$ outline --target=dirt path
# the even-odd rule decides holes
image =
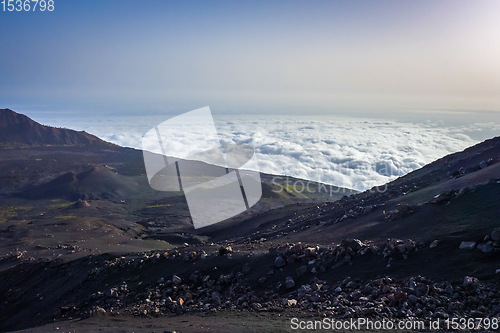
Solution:
[[[175,316],[152,318],[124,316],[99,316],[81,320],[75,320],[53,323],[38,327],[17,331],[16,332],[36,333],[49,332],[93,333],[98,332],[122,333],[139,332],[157,333],[170,332],[194,333],[201,332],[226,333],[243,332],[273,333],[284,332],[293,332],[290,328],[290,318],[282,316],[265,314],[247,313],[231,313],[227,314],[220,314],[216,316],[188,315]]]
[[[36,333],[56,332],[77,333],[95,333],[99,332],[110,333],[169,333],[173,332],[182,333],[269,333],[296,332],[311,332],[307,329],[292,329],[291,320],[294,316],[293,314],[273,313],[257,313],[225,311],[216,315],[188,314],[176,316],[169,316],[153,318],[149,317],[135,317],[122,315],[118,316],[105,315],[97,316],[81,320],[74,320],[49,324],[15,332]],[[357,330],[338,330],[321,328],[313,331],[338,332],[377,333],[388,332],[381,330],[363,330],[359,326]],[[302,321],[315,320],[321,320],[321,318],[302,317],[298,319]],[[409,331],[391,330],[396,333]]]

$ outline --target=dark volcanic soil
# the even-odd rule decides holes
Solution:
[[[348,190],[323,193],[310,193],[290,190],[278,192],[273,175],[262,175],[263,197],[252,209],[222,223],[196,230],[192,226],[186,201],[181,192],[159,192],[150,188],[145,173],[141,151],[108,145],[83,145],[13,148],[0,149],[0,329],[6,331],[32,328],[33,333],[59,328],[65,331],[150,331],[217,332],[234,331],[237,324],[246,324],[245,331],[288,331],[290,316],[320,318],[327,316],[341,319],[361,317],[395,319],[443,320],[455,317],[497,317],[500,312],[499,272],[500,264],[500,138],[494,138],[459,153],[448,156],[383,186],[358,194]]]

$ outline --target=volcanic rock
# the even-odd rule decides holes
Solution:
[[[495,241],[500,241],[500,228],[496,228],[496,230],[495,228],[491,234],[491,239]]]
[[[286,280],[285,285],[287,289],[290,289],[294,287],[295,285],[295,283],[292,277],[287,277]]]
[[[474,249],[476,245],[476,242],[472,241],[462,241],[462,242],[459,247],[459,249],[470,250]]]
[[[489,253],[493,251],[494,251],[494,246],[488,243],[481,243],[483,244],[478,244],[477,247],[481,252],[485,253]]]
[[[414,290],[417,297],[419,297],[424,296],[428,294],[429,290],[430,289],[428,285],[423,283],[419,283]]]
[[[298,268],[297,267],[296,273],[298,277],[307,272],[307,266],[302,266]]]
[[[178,285],[182,283],[182,279],[176,275],[173,275],[172,282],[176,285]]]
[[[275,263],[276,267],[280,268],[286,265],[286,261],[282,258],[284,257],[279,256],[275,259]]]

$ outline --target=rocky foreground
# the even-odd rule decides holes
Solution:
[[[184,318],[215,318],[224,325],[229,317],[241,315],[258,322],[258,318],[275,316],[347,319],[358,318],[435,321],[456,318],[498,318],[500,311],[500,231],[498,227],[500,187],[500,138],[494,138],[455,154],[449,155],[390,183],[355,195],[316,183],[316,194],[296,189],[296,193],[276,192],[273,175],[263,175],[262,207],[225,222],[198,230],[192,228],[186,201],[182,194],[166,195],[153,191],[148,185],[141,151],[105,145],[58,147],[48,146],[2,150],[0,181],[0,224],[5,225],[0,232],[0,332],[34,328],[45,333],[48,323],[68,319],[87,318],[101,330],[100,320],[118,315],[130,321],[166,320]],[[26,145],[44,144],[36,140]],[[116,322],[107,327],[114,332]]]
[[[234,250],[229,246],[223,246],[210,252],[191,250],[186,243],[186,248],[163,253],[152,252],[138,256],[125,256],[106,261],[101,265],[88,259],[87,265],[94,267],[84,283],[88,284],[113,280],[113,276],[122,276],[123,272],[136,269],[145,270],[150,266],[168,266],[177,267],[185,273],[161,277],[145,286],[139,277],[131,277],[97,291],[80,303],[63,305],[55,318],[82,318],[106,313],[142,316],[157,316],[197,312],[214,313],[224,310],[267,312],[285,312],[343,319],[363,317],[377,319],[410,319],[430,320],[454,318],[490,318],[500,314],[500,292],[496,283],[483,283],[473,276],[466,276],[460,281],[434,281],[423,276],[396,278],[381,276],[371,279],[346,278],[342,281],[333,282],[318,278],[318,274],[346,268],[360,256],[376,256],[383,257],[388,266],[392,261],[404,260],[407,255],[418,252],[420,247],[435,247],[436,243],[418,245],[415,241],[390,239],[385,243],[376,244],[347,238],[335,247],[312,247],[299,243],[269,248],[265,255],[273,258],[272,268],[265,272],[266,268],[252,263],[252,256],[259,256],[259,251],[246,251]],[[209,262],[236,261],[230,272],[222,273]],[[186,270],[181,266],[191,266],[197,262],[202,262],[212,269]],[[276,279],[286,269],[295,274]],[[304,279],[310,283],[298,284],[295,280]],[[243,261],[236,258],[242,255],[248,259]]]

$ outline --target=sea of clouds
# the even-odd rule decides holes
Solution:
[[[404,175],[450,153],[462,150],[476,142],[467,136],[449,129],[425,127],[421,125],[375,120],[343,119],[330,119],[326,118],[313,120],[294,117],[285,119],[240,120],[221,123],[219,132],[222,142],[245,143],[254,147],[258,156],[260,170],[267,173],[286,175],[317,181],[358,190],[365,190],[377,185],[381,185],[400,176]]]
[[[260,171],[267,173],[292,176],[358,190],[365,190],[377,185],[381,185],[406,174],[448,154],[460,151],[479,142],[470,134],[485,131],[500,133],[500,126],[493,123],[480,123],[457,126],[446,126],[429,121],[420,123],[326,116],[218,116],[214,119],[221,143],[247,144],[254,147],[258,161]],[[93,120],[83,117],[77,121],[59,117],[45,120],[45,124],[83,130],[120,145],[142,149],[142,136],[149,130],[169,118],[164,116],[148,116],[137,114],[133,115]],[[196,130],[182,137],[178,141],[187,140],[192,144],[203,141],[203,133]]]

